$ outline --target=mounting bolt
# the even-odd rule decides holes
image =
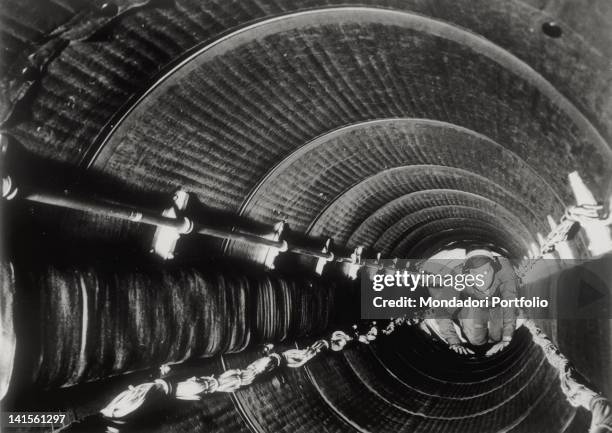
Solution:
[[[113,2],[105,2],[100,6],[100,10],[104,16],[111,17],[116,16],[118,12],[118,6]]]
[[[39,70],[35,67],[36,66],[28,65],[23,68],[22,67],[21,74],[22,78],[27,81],[34,81],[38,78],[39,74]]]

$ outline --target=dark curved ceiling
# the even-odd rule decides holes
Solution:
[[[451,243],[490,243],[516,257],[524,256],[539,234],[548,233],[547,215],[557,219],[574,200],[566,176],[576,169],[597,198],[604,199],[612,165],[612,34],[609,30],[612,8],[607,1],[524,0],[361,1],[357,6],[344,1],[226,0],[155,1],[120,17],[87,40],[71,42],[47,67],[27,105],[2,130],[36,155],[81,168],[102,179],[102,192],[111,196],[116,184],[133,194],[168,193],[182,186],[209,208],[268,224],[284,218],[295,232],[334,239],[338,245],[364,246],[392,257],[424,255]],[[563,431],[576,415],[558,394],[558,384],[537,350],[521,339],[516,350],[496,360],[494,374],[484,365],[474,365],[473,385],[436,366],[420,365],[418,359],[442,354],[415,339],[416,353],[392,343],[319,360],[311,369],[294,371],[231,398],[254,431],[282,431],[285,420],[294,428],[366,431],[380,425],[391,431],[509,431]],[[3,70],[9,70],[48,38],[48,33],[94,3],[54,0],[39,8],[37,1],[8,0],[2,9]],[[72,240],[147,243],[149,235],[124,222],[33,207],[32,218]],[[257,248],[236,242],[201,241],[207,254],[256,258]],[[563,31],[557,39],[544,34],[541,25],[554,20]],[[241,423],[231,426],[218,411],[213,417],[232,431],[247,430]],[[211,400],[210,412],[227,406],[229,399]],[[549,425],[540,424],[543,412],[557,414]],[[563,345],[574,345],[581,336],[570,333]],[[580,237],[574,250],[587,255]],[[605,379],[585,361],[583,368]],[[434,395],[438,383],[444,383],[441,396]],[[242,354],[235,358],[241,363],[253,354]]]
[[[268,223],[285,218],[293,230],[331,237],[338,243],[354,243],[353,231],[374,220],[367,218],[386,202],[422,190],[446,189],[474,193],[512,212],[514,222],[497,220],[499,228],[516,241],[508,244],[502,233],[485,230],[491,241],[520,257],[536,234],[548,232],[547,214],[559,218],[565,206],[573,201],[566,175],[576,169],[598,196],[604,192],[612,156],[607,140],[605,110],[591,110],[587,98],[608,92],[597,85],[605,79],[605,68],[593,66],[603,58],[568,26],[563,26],[563,38],[553,39],[538,30],[548,14],[522,2],[442,6],[377,2],[367,6],[300,4],[242,4],[234,10],[211,2],[196,4],[177,1],[173,7],[151,6],[117,20],[101,38],[71,44],[51,63],[33,104],[31,117],[9,129],[25,146],[45,156],[84,166],[135,191],[165,192],[181,186],[196,194],[207,206]],[[599,74],[589,89],[575,93],[585,78],[577,72],[589,64],[589,74]],[[469,205],[497,219],[505,212],[473,202]],[[404,221],[403,229],[390,232],[402,238],[417,222]],[[387,195],[371,208],[353,203]],[[581,48],[581,65],[569,65],[567,60]],[[467,235],[474,231],[467,225],[454,225]],[[379,246],[372,237],[365,246]],[[238,22],[222,25],[230,16]],[[438,200],[452,200],[448,192]],[[137,79],[153,86],[135,85]],[[522,31],[523,38],[509,37]]]

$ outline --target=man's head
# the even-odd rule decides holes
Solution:
[[[466,274],[471,274],[475,276],[482,275],[482,279],[485,283],[481,286],[477,286],[477,289],[481,291],[487,290],[491,285],[494,279],[496,273],[499,269],[499,263],[497,260],[489,250],[481,249],[469,251],[468,253],[463,268],[463,272]]]

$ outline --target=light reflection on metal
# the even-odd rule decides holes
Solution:
[[[174,258],[174,253],[177,242],[182,233],[187,233],[190,227],[184,227],[177,229],[166,227],[158,226],[153,237],[153,245],[152,252],[165,260],[169,260]],[[162,216],[176,219],[181,217],[187,206],[190,197],[186,191],[180,189],[175,192],[173,199],[173,204],[162,212]],[[185,222],[190,222],[186,218]]]
[[[609,214],[609,209],[604,209],[584,182],[578,172],[574,171],[568,175],[568,181],[575,197],[577,206],[581,212],[575,213],[574,218],[579,221],[585,232],[588,242],[588,247],[592,255],[597,256],[612,251],[612,239],[609,225],[612,221],[607,218],[599,218],[600,212],[605,212]]]

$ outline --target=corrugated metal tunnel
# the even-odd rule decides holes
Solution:
[[[606,1],[526,0],[360,1],[358,5],[340,0],[118,0],[114,2],[7,0],[0,10],[3,82],[2,134],[18,147],[27,162],[15,176],[27,188],[68,189],[163,211],[179,186],[192,194],[192,206],[213,225],[262,227],[286,220],[289,238],[299,244],[329,238],[349,251],[359,246],[388,258],[426,257],[446,247],[488,245],[501,254],[518,258],[528,255],[575,200],[567,175],[575,170],[599,201],[610,195],[612,117],[612,9]],[[261,344],[274,343],[280,350],[306,346],[322,334],[359,321],[357,285],[340,277],[340,264],[329,265],[321,279],[313,275],[315,259],[281,252],[274,273],[261,270],[267,249],[251,243],[189,235],[180,239],[174,260],[161,265],[149,255],[154,230],[132,222],[15,200],[2,207],[7,249],[2,277],[5,317],[9,298],[14,300],[16,355],[4,407],[67,411],[88,432],[87,420],[129,384],[143,382],[162,364],[171,363],[179,376],[243,367],[261,356]],[[566,401],[557,372],[525,329],[518,329],[509,349],[489,358],[462,358],[414,327],[407,327],[374,342],[319,356],[300,369],[281,369],[234,393],[210,394],[200,401],[174,402],[149,413],[125,431],[228,432],[396,432],[579,432],[588,430],[591,415]],[[606,395],[612,396],[610,320],[563,321],[539,323],[571,361]],[[575,257],[590,258],[589,239],[580,231],[569,246]]]

